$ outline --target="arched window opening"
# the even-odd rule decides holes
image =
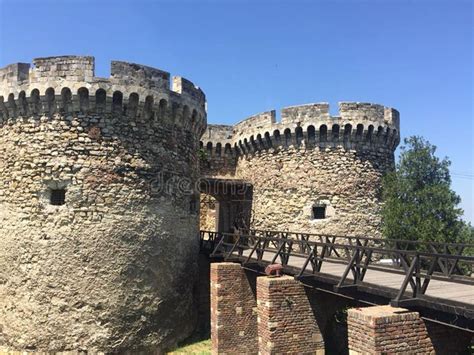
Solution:
[[[307,129],[308,141],[309,144],[314,144],[316,139],[315,127],[313,125],[309,125]]]
[[[176,124],[180,122],[181,118],[181,112],[179,104],[175,102],[171,102],[168,104],[171,112],[171,118],[172,122]]]
[[[196,110],[193,110],[191,117],[191,127],[193,130],[198,120],[198,114]]]
[[[118,91],[116,91],[113,93],[112,102],[112,111],[115,113],[122,113],[123,109],[123,96],[122,92]]]
[[[41,106],[39,90],[37,89],[33,89],[30,95],[30,99],[32,111],[35,114],[39,114],[41,111]]]
[[[244,144],[244,146],[247,152],[248,151],[250,150],[250,146],[249,146],[247,138],[245,138],[243,142]]]
[[[241,154],[245,154],[246,150],[243,144],[242,140],[239,140],[238,145],[239,151]]]
[[[362,124],[358,124],[356,130],[356,140],[360,141],[362,137],[363,131],[364,128]]]
[[[127,107],[127,115],[130,117],[136,117],[138,113],[139,97],[140,96],[136,93],[131,93],[129,97],[129,99]]]
[[[8,114],[5,107],[4,102],[4,97],[2,96],[0,96],[0,121],[5,119],[8,118]]]
[[[351,124],[346,124],[344,127],[344,142],[345,144],[350,142],[350,140],[352,132],[352,128]]]
[[[234,150],[236,156],[237,154],[237,156],[243,154],[243,151],[240,146],[236,143],[234,143],[234,148],[233,146]]]
[[[251,147],[254,151],[258,150],[258,147],[256,142],[253,136],[253,134],[250,138],[250,143]]]
[[[14,97],[14,94],[10,93],[8,97],[8,107],[10,111],[12,114],[12,116],[16,116],[17,109]]]
[[[379,126],[377,131],[376,136],[378,142],[381,142],[383,134],[383,127],[381,126]]]
[[[15,105],[15,103],[14,94],[12,93],[11,92],[8,96],[8,101],[9,105],[13,105],[11,106]]]
[[[161,99],[159,103],[159,118],[161,121],[165,121],[166,120],[167,102],[165,99]]]
[[[28,105],[25,91],[21,91],[19,94],[19,104],[20,114],[24,116],[26,116],[28,113]]]
[[[326,142],[327,140],[327,126],[325,125],[321,125],[319,131],[320,138],[320,142]]]
[[[78,90],[79,102],[79,108],[82,113],[87,112],[89,108],[89,93],[88,89],[83,87]]]
[[[202,120],[200,115],[198,113],[198,117],[196,123],[193,128],[193,132],[195,132],[199,135],[200,135],[205,131],[202,128]]]
[[[51,114],[55,112],[55,92],[53,88],[48,88],[45,93],[46,99],[46,108],[45,108],[49,114]]]
[[[273,134],[275,139],[275,141],[277,145],[281,144],[281,137],[280,132],[279,130],[275,130]]]
[[[66,87],[61,90],[61,101],[62,111],[66,113],[71,112],[73,108],[72,105],[72,93],[70,89]]]
[[[332,139],[335,143],[336,142],[339,140],[339,133],[340,129],[339,125],[335,124],[332,127]]]
[[[225,145],[224,152],[225,155],[231,155],[232,151],[231,145],[230,143],[226,143]]]
[[[368,142],[372,142],[373,136],[374,127],[373,125],[369,125],[367,133],[366,139]]]
[[[212,156],[213,144],[212,142],[208,142],[206,146],[207,152],[210,156],[211,154]]]
[[[295,132],[296,140],[296,144],[299,146],[302,142],[304,138],[303,133],[302,127],[296,127]]]
[[[95,94],[96,104],[96,111],[100,113],[105,112],[106,106],[106,91],[103,89],[98,89]]]
[[[188,106],[186,104],[183,108],[182,118],[182,122],[184,127],[188,127],[190,123],[190,110]]]
[[[284,130],[285,144],[287,146],[291,145],[291,130],[288,128]]]
[[[391,143],[391,144],[393,148],[397,143],[397,131],[395,128],[392,132]]]
[[[222,146],[220,142],[216,144],[216,154],[217,156],[221,156],[222,148]]]
[[[265,132],[264,136],[265,138],[265,140],[267,147],[271,148],[272,147],[272,143],[271,139],[270,134],[269,132]]]
[[[145,98],[144,111],[144,118],[147,120],[153,119],[154,111],[153,113],[154,100],[153,96],[150,95]]]
[[[388,143],[391,131],[390,132],[390,128],[387,127],[385,134],[384,140],[386,144],[387,143]]]

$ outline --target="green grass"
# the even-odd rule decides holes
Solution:
[[[211,353],[211,342],[210,338],[205,340],[201,340],[185,344],[167,353],[169,355],[187,354],[202,355],[210,355]]]

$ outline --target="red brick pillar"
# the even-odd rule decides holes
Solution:
[[[424,321],[417,312],[410,311],[406,309],[387,306],[376,306],[364,308],[356,308],[348,310],[348,342],[350,354],[404,354],[409,353],[454,354],[465,350],[469,344],[471,338],[469,333],[442,325]]]
[[[255,284],[256,277],[256,273],[248,273],[237,263],[222,262],[222,263],[211,263],[211,330],[212,354],[257,354],[258,350]]]
[[[296,354],[324,354],[324,342],[303,285],[290,276],[281,277],[258,277],[257,282],[258,335],[259,349],[259,354],[285,354],[289,353]]]

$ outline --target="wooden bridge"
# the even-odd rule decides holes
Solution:
[[[201,251],[208,252],[212,259],[240,262],[243,268],[263,274],[266,266],[277,263],[282,265],[284,273],[293,276],[306,286],[373,305],[391,304],[419,312],[423,318],[474,333],[474,279],[471,275],[474,271],[474,244],[458,244],[379,239],[374,238],[256,230],[248,230],[237,234],[201,231]]]

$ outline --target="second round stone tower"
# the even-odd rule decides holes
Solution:
[[[225,233],[234,226],[246,228],[279,231],[287,231],[348,236],[380,236],[381,177],[394,167],[394,152],[400,140],[399,111],[378,104],[354,102],[340,102],[338,116],[331,116],[328,103],[317,103],[284,108],[281,112],[281,120],[277,122],[275,111],[266,112],[249,117],[233,126],[209,125],[201,140],[201,160],[203,175],[209,178],[243,184],[252,189],[252,198],[246,205],[248,210],[244,213],[228,215],[228,211],[210,211],[209,204],[202,203],[202,228],[212,228],[214,224]],[[230,222],[226,225],[209,220],[215,216]]]
[[[59,351],[78,350],[112,352],[155,350],[166,347],[187,336],[193,329],[193,289],[198,249],[198,197],[193,188],[199,176],[197,153],[199,139],[206,126],[205,96],[202,91],[188,80],[150,67],[122,62],[112,62],[110,79],[94,77],[94,58],[68,56],[35,59],[33,68],[28,64],[12,64],[0,71],[0,350]]]

